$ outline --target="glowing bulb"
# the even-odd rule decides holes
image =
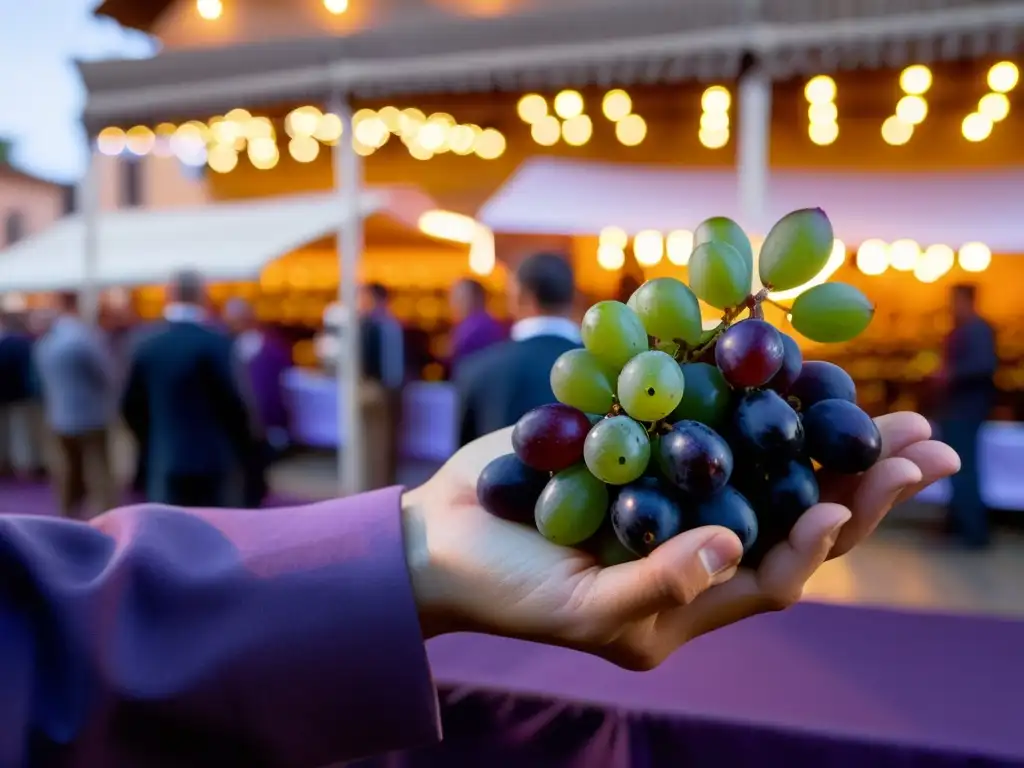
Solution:
[[[565,121],[583,114],[584,104],[583,97],[579,92],[572,90],[565,90],[556,95],[553,104],[554,112]]]
[[[559,140],[561,133],[561,127],[557,118],[549,115],[534,122],[531,127],[531,135],[535,142],[542,146],[554,146]]]
[[[906,272],[913,271],[921,257],[921,248],[915,241],[907,239],[902,239],[893,242],[889,248],[889,262],[893,269]]]
[[[110,156],[115,156],[120,154],[126,147],[126,137],[125,133],[122,129],[115,127],[109,127],[101,130],[97,137],[97,147],[100,153]]]
[[[289,141],[289,152],[293,159],[300,163],[309,163],[314,161],[319,154],[320,145],[316,140],[311,137],[295,137]]]
[[[561,131],[562,137],[566,143],[571,146],[583,146],[590,140],[593,131],[592,120],[586,115],[580,115],[566,121],[561,127]]]
[[[693,250],[694,238],[693,233],[687,230],[677,230],[669,233],[666,239],[666,251],[668,260],[673,264],[681,266],[687,265]]]
[[[900,75],[899,81],[901,89],[907,94],[912,95],[921,95],[927,92],[931,86],[933,79],[931,71],[927,66],[921,65],[913,65],[904,69]]]
[[[885,242],[877,239],[863,241],[857,252],[856,261],[857,268],[864,274],[872,276],[884,273],[889,265],[888,248]]]
[[[201,18],[212,21],[220,18],[223,12],[223,5],[221,0],[197,0],[196,6],[197,11]]]
[[[981,114],[973,113],[964,118],[962,125],[962,133],[965,139],[972,142],[980,142],[986,139],[991,134],[993,127],[993,123],[991,119]]]
[[[207,160],[209,166],[214,172],[221,173],[228,173],[236,167],[238,162],[238,154],[232,146],[218,144],[209,149]]]
[[[835,142],[839,134],[838,123],[818,123],[812,124],[809,128],[809,136],[812,142],[820,146],[824,146],[829,145]]]
[[[701,101],[702,108],[704,112],[714,112],[721,113],[728,112],[731,105],[731,94],[725,87],[716,85],[708,88],[704,91]]]
[[[348,10],[349,4],[349,0],[323,0],[324,8],[333,15],[339,15],[344,13]]]
[[[914,125],[903,121],[898,117],[894,115],[886,119],[882,124],[881,133],[883,139],[888,145],[897,146],[905,145],[911,138],[914,132]]]
[[[343,123],[339,116],[331,113],[327,113],[322,116],[317,125],[316,129],[313,134],[313,138],[329,145],[335,144],[339,140],[343,133]]]
[[[528,94],[520,98],[517,107],[517,112],[521,120],[529,124],[533,124],[544,117],[548,115],[548,108],[547,103],[543,96],[536,94]]]
[[[921,96],[915,95],[908,95],[901,98],[897,104],[895,111],[895,115],[903,122],[913,125],[919,125],[924,120],[928,112],[927,102]]]
[[[836,98],[837,88],[835,81],[830,77],[826,75],[820,75],[813,78],[806,84],[804,92],[806,100],[812,104],[832,101]]]
[[[1019,78],[1019,71],[1017,67],[1014,63],[1007,61],[1003,61],[992,66],[989,71],[987,77],[987,82],[990,89],[995,92],[1004,93],[1011,91],[1018,84]]]
[[[631,113],[632,109],[632,102],[630,97],[624,90],[616,89],[607,92],[603,98],[602,107],[603,113],[607,119],[613,122],[617,122]]]
[[[716,112],[705,112],[701,114],[700,123],[700,130],[709,133],[719,133],[723,131],[728,131],[730,122],[728,113]]]
[[[1010,103],[1008,97],[1003,93],[988,93],[979,100],[978,113],[994,122],[998,122],[1004,119],[1008,116],[1010,108]]]
[[[934,275],[933,280],[925,280],[931,282],[945,275],[953,266],[955,262],[955,254],[952,248],[941,244],[937,244],[928,247],[923,254],[915,271],[915,276],[919,277],[918,270],[929,275]]]
[[[139,156],[143,156],[147,154],[152,150],[155,143],[155,135],[148,127],[142,126],[134,126],[127,131],[126,136],[126,145],[128,150],[133,154]]]
[[[612,245],[599,245],[597,253],[597,260],[600,267],[608,271],[614,271],[620,269],[625,263],[625,254],[623,249]]]
[[[811,123],[832,123],[837,121],[838,117],[838,109],[834,102],[829,101],[812,103],[808,106],[808,118]]]
[[[700,130],[698,136],[700,143],[707,148],[712,149],[721,149],[727,145],[731,134],[727,128],[720,130]]]
[[[636,234],[633,245],[634,255],[638,264],[644,267],[654,266],[661,261],[664,253],[664,243],[660,232],[653,230],[644,230]]]
[[[614,226],[609,226],[602,229],[599,235],[599,245],[608,246],[622,250],[626,248],[628,241],[628,235],[625,230]]]
[[[507,145],[505,137],[498,131],[492,128],[488,128],[475,137],[475,143],[474,148],[478,157],[487,160],[499,158],[505,152]]]
[[[616,136],[620,143],[626,146],[636,146],[643,142],[647,133],[647,127],[646,123],[642,117],[636,114],[630,114],[617,123],[615,127]]]
[[[960,267],[966,271],[971,272],[981,272],[988,268],[991,262],[992,258],[991,250],[984,243],[978,242],[965,243],[959,250],[958,259]]]

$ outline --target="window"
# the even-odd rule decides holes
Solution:
[[[11,211],[6,215],[4,227],[5,233],[5,244],[9,246],[17,242],[23,238],[25,234],[25,222],[24,215],[19,211]]]
[[[120,193],[120,207],[128,208],[139,207],[142,203],[142,168],[141,163],[133,159],[121,158],[120,163],[121,176]]]

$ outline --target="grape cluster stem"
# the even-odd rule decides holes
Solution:
[[[748,311],[751,318],[758,319],[763,319],[762,303],[766,302],[789,312],[789,309],[768,298],[771,286],[767,285],[756,293],[748,296],[746,300],[736,306],[729,309],[724,313],[721,323],[715,328],[711,336],[702,344],[690,351],[689,358],[694,359],[698,358],[716,342],[718,338],[744,311]]]

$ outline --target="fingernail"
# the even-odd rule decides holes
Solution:
[[[835,542],[846,523],[851,519],[851,515],[848,514],[846,517],[834,524],[832,528],[828,532],[827,536],[830,541]]]
[[[710,539],[699,552],[699,556],[706,570],[710,576],[715,576],[737,565],[742,555],[742,550],[736,537],[731,535],[719,534]]]

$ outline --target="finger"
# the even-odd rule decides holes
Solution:
[[[932,431],[930,423],[920,414],[912,412],[899,412],[881,416],[874,420],[880,432],[882,449],[879,461],[898,455],[909,446],[919,442],[927,441],[931,437]],[[821,493],[821,501],[841,504],[849,507],[863,475],[844,475],[823,470],[818,473],[818,480]]]
[[[844,526],[829,557],[837,557],[844,554],[869,535],[892,508],[900,494],[921,481],[922,473],[916,464],[906,458],[894,457],[879,462],[861,476],[861,480],[854,494],[850,508],[852,513],[850,521]]]
[[[960,459],[956,452],[949,446],[938,441],[929,440],[909,446],[899,453],[900,457],[910,460],[921,470],[922,480],[903,491],[897,499],[896,504],[909,500],[933,483],[957,473],[960,469]]]
[[[690,603],[711,586],[728,578],[742,556],[742,546],[738,538],[729,530],[714,525],[695,529],[674,537],[659,547],[648,557],[602,569],[595,577],[586,599],[599,623],[627,623]]]
[[[704,593],[691,606],[676,611],[665,627],[665,641],[681,642],[757,614],[787,608],[799,599],[808,580],[825,560],[843,526],[851,517],[850,510],[835,504],[818,504],[806,512],[797,522],[786,541],[779,543],[768,552],[757,571],[742,570],[731,580]]]

